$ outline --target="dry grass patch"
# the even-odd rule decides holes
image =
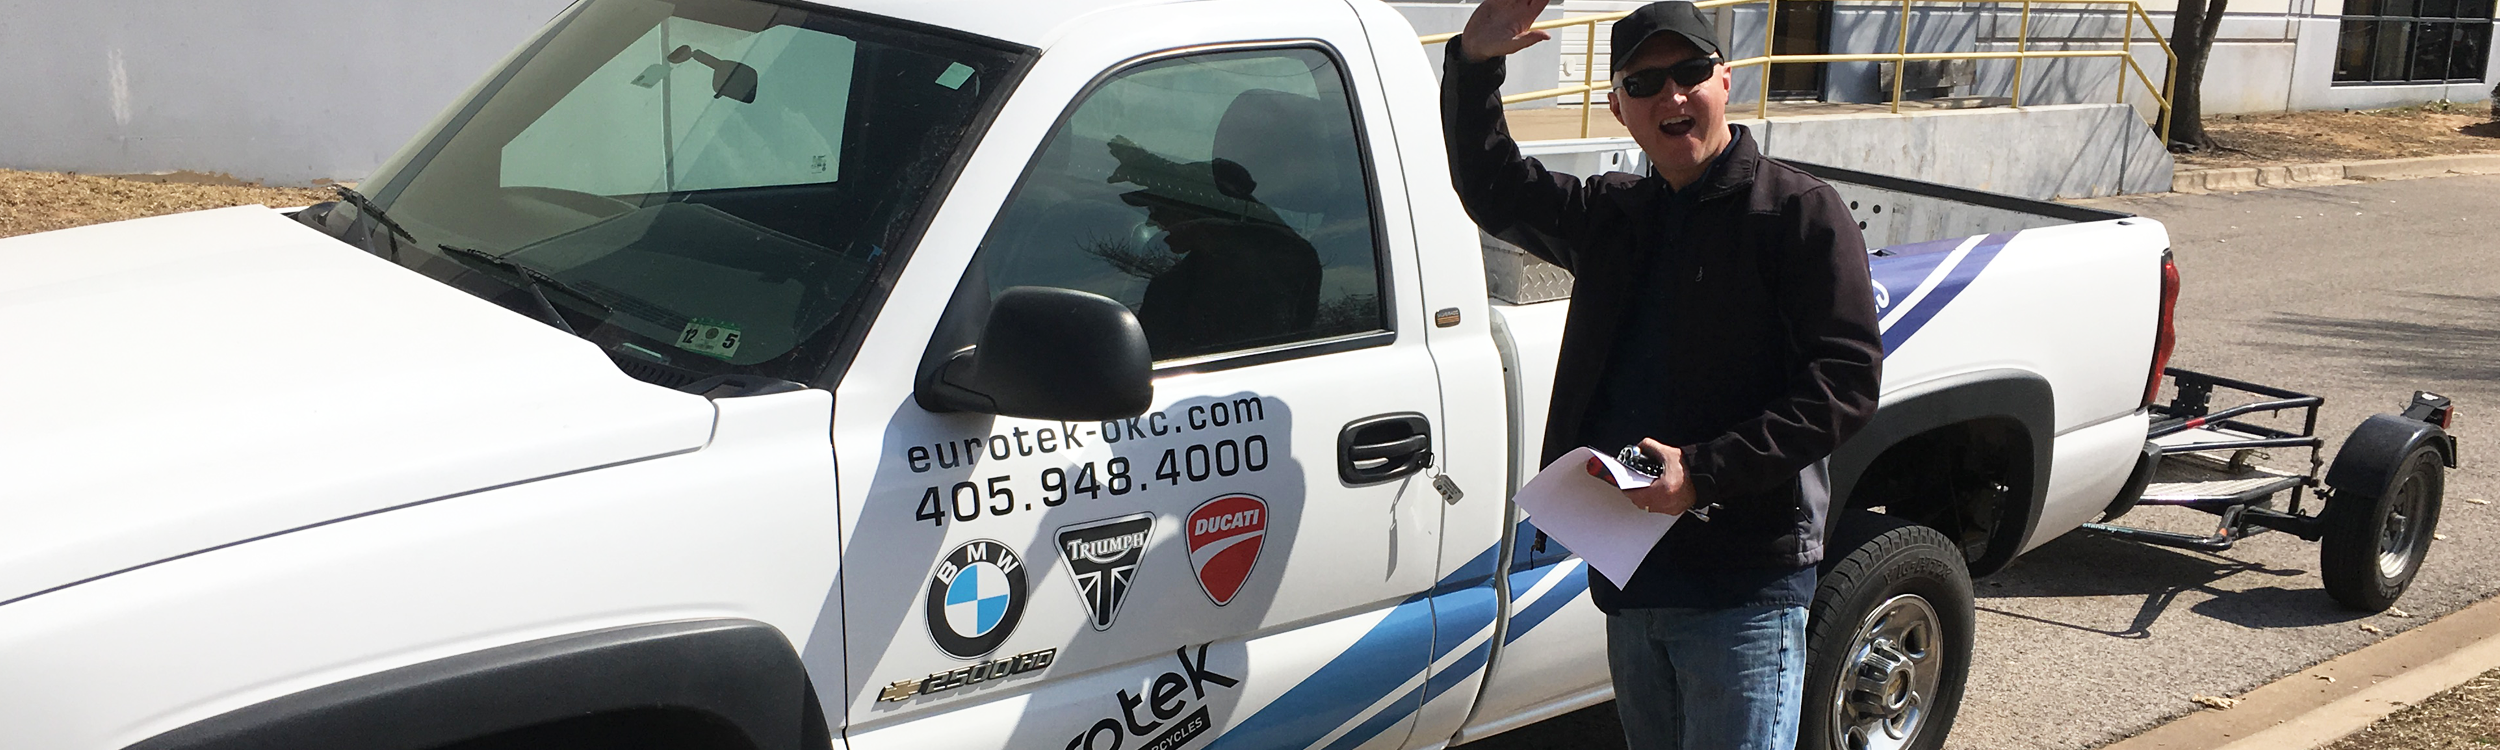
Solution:
[[[2419,106],[2367,111],[2305,111],[2216,116],[2205,119],[2207,132],[2224,147],[2179,157],[2180,166],[2187,169],[2350,161],[2474,153],[2500,152],[2500,126],[2484,107],[2437,103]]]
[[[2485,750],[2500,746],[2500,670],[2494,670],[2464,684],[2383,718],[2371,726],[2329,746],[2327,750]]]
[[[59,173],[0,170],[0,237],[4,237],[92,224],[213,208],[257,204],[279,207],[298,206],[334,199],[331,190],[159,182]]]

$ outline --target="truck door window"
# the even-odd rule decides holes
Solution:
[[[1154,61],[1116,73],[1089,93],[1052,135],[981,245],[977,271],[993,296],[1011,286],[1036,285],[1080,289],[1119,300],[1136,312],[1158,361],[1187,358],[1385,330],[1372,195],[1343,78],[1331,57],[1314,48],[1216,52]]]

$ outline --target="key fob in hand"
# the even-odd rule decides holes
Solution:
[[[1642,451],[1638,445],[1630,445],[1621,449],[1616,456],[1618,462],[1631,469],[1652,478],[1660,477],[1663,473],[1663,463]]]

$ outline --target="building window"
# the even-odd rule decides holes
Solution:
[[[2346,0],[2333,79],[2339,83],[2415,83],[2478,82],[2484,77],[2490,56],[2495,0]]]

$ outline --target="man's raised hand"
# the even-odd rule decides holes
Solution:
[[[1552,38],[1547,32],[1530,28],[1547,4],[1545,0],[1483,0],[1471,15],[1459,39],[1462,55],[1468,62],[1479,62],[1508,55]]]

